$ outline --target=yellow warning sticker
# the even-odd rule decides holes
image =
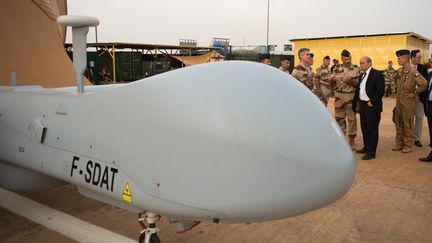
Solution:
[[[122,196],[123,201],[125,201],[131,203],[132,203],[132,197],[130,188],[129,183],[126,183],[126,185],[123,191]]]

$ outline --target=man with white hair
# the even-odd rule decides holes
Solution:
[[[355,151],[358,153],[363,153],[363,160],[375,159],[379,136],[379,125],[381,117],[382,107],[382,98],[384,94],[385,86],[385,81],[381,72],[373,68],[372,67],[372,61],[370,57],[365,56],[360,59],[360,64],[361,74],[359,78],[354,97],[352,106],[354,111],[360,113],[360,120],[363,137],[363,143],[364,145],[362,149]],[[357,104],[359,104],[359,110],[357,110]]]

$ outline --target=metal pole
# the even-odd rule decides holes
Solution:
[[[97,26],[95,26],[95,42],[98,43],[98,35]]]
[[[268,54],[270,50],[269,49],[269,14],[270,0],[268,0],[267,16],[267,35],[266,48]]]
[[[11,82],[11,86],[16,86],[17,85],[16,82],[16,73],[15,72],[11,72],[10,80]]]
[[[112,61],[113,71],[113,81],[115,84],[117,80],[116,79],[116,62],[115,47],[116,46],[112,45],[112,53],[113,57],[112,55],[113,63]]]

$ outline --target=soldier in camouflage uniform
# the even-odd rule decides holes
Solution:
[[[314,93],[313,73],[310,66],[312,62],[310,51],[308,48],[302,48],[298,51],[298,55],[300,60],[300,64],[294,67],[293,71],[292,72],[292,76],[298,80],[302,83]]]
[[[315,81],[315,87],[317,87],[316,93],[319,98],[321,99],[325,106],[327,106],[329,98],[331,94],[331,88],[330,84],[331,76],[331,72],[329,67],[330,63],[330,58],[329,56],[325,56],[323,60],[323,65],[322,65],[318,68],[317,68],[315,76],[314,75]]]
[[[416,96],[424,91],[427,87],[427,80],[410,64],[409,60],[410,50],[400,50],[395,53],[398,57],[398,63],[401,67],[397,70],[396,77],[396,86],[397,92],[395,112],[396,137],[395,141],[397,145],[391,150],[396,151],[402,151],[403,153],[407,153],[411,152],[414,141],[413,136],[414,118],[416,110]]]
[[[395,81],[396,71],[392,66],[392,61],[389,61],[388,64],[389,66],[385,69],[384,73],[385,83],[385,94],[387,98],[389,96],[389,92],[391,92],[392,96],[396,94],[395,85]]]
[[[360,72],[359,68],[351,63],[351,54],[347,50],[343,50],[341,54],[342,65],[334,69],[331,80],[335,87],[335,118],[339,125],[343,131],[348,136],[350,145],[353,151],[355,148],[355,139],[357,132],[357,125],[355,113],[353,111],[352,107],[352,103],[355,91],[358,78]]]

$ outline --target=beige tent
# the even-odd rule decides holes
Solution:
[[[56,19],[59,15],[63,15],[67,13],[66,0],[31,0],[33,1],[0,0],[0,7],[0,85],[10,85],[11,72],[16,72],[16,77],[17,85],[41,85],[44,87],[53,87],[76,86],[75,77],[72,63],[64,50],[65,30],[57,24]],[[90,84],[87,80],[86,85]]]
[[[211,61],[213,59],[221,59],[225,57],[221,54],[217,52],[211,52],[209,53],[197,56],[171,56],[173,57],[183,63],[184,63],[185,66],[189,66],[198,64],[207,63]]]

